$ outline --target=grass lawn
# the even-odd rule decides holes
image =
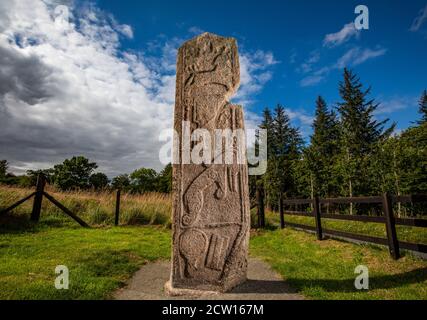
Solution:
[[[108,298],[112,291],[122,285],[141,266],[148,261],[159,259],[168,259],[170,254],[170,231],[162,227],[129,227],[86,229],[79,227],[46,227],[32,228],[30,232],[13,232],[7,233],[0,231],[0,299],[103,299]],[[56,290],[54,286],[56,276],[54,268],[58,265],[66,265],[69,269],[70,285],[69,290]]]
[[[364,245],[358,245],[332,240],[317,241],[315,235],[287,228],[283,230],[267,231],[261,232],[251,238],[251,254],[260,257],[271,265],[293,287],[308,298],[315,299],[418,299],[427,300],[427,262],[407,254],[398,261],[391,260],[387,249]],[[369,290],[360,291],[355,289],[354,284],[355,277],[354,270],[359,265],[366,265],[369,269]]]
[[[129,226],[113,228],[100,228],[86,229],[71,225],[57,225],[51,220],[44,220],[37,226],[27,227],[28,232],[15,229],[0,229],[0,299],[108,299],[113,291],[124,284],[126,280],[146,262],[158,259],[168,259],[170,255],[170,230],[163,227],[147,226]],[[427,262],[407,255],[398,261],[391,260],[387,250],[369,246],[356,245],[333,240],[316,241],[315,236],[288,228],[284,230],[253,232],[250,243],[252,255],[262,258],[276,270],[296,289],[310,299],[427,299]],[[361,292],[354,289],[354,268],[361,263],[369,267],[370,274],[370,290]],[[53,287],[56,276],[54,272],[56,265],[66,265],[70,272],[70,290],[57,290]]]
[[[31,201],[18,208],[10,215],[0,216],[0,299],[109,299],[113,291],[121,286],[146,262],[170,258],[170,198],[153,194],[141,197],[126,195],[123,200],[123,216],[120,222],[128,226],[111,227],[114,209],[114,194],[87,194],[83,193],[63,194],[51,192],[62,202],[91,224],[95,228],[83,229],[44,200],[41,221],[37,226],[29,222]],[[407,254],[396,262],[390,258],[387,248],[353,244],[332,240],[317,241],[314,235],[286,228],[281,230],[252,231],[250,246],[251,255],[262,258],[281,274],[292,286],[309,299],[427,299],[427,262]],[[386,236],[383,224],[325,220],[323,226],[327,228],[371,235]],[[398,227],[399,240],[412,242],[427,243],[427,229],[405,227]],[[360,264],[368,266],[370,274],[370,290],[360,292],[354,288],[354,268]],[[26,195],[30,190],[0,187],[0,207],[5,207]],[[70,273],[70,290],[55,290],[54,283],[56,276],[54,268],[59,265],[68,266]],[[286,220],[314,225],[314,218],[286,216]],[[278,225],[279,214],[267,213],[268,225]],[[144,226],[140,224],[153,224]]]

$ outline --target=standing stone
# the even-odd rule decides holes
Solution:
[[[225,38],[209,33],[205,33],[185,43],[178,51],[175,117],[174,123],[175,135],[174,156],[179,159],[173,167],[173,247],[171,281],[165,286],[169,294],[178,294],[187,291],[183,289],[224,292],[246,281],[250,220],[246,151],[239,159],[237,148],[243,148],[234,137],[233,141],[233,157],[231,162],[218,164],[213,150],[211,163],[194,164],[184,163],[186,148],[192,150],[197,142],[187,142],[186,131],[192,133],[197,129],[204,129],[214,137],[217,129],[239,130],[244,132],[244,120],[242,107],[230,104],[228,100],[238,89],[240,81],[239,61],[236,41],[232,38]],[[212,138],[212,149],[219,139]],[[224,154],[221,137],[221,153]]]

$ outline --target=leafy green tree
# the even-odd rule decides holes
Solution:
[[[9,164],[8,164],[7,160],[0,160],[0,183],[8,185],[17,185],[19,180],[13,173],[8,173]]]
[[[125,191],[127,191],[130,189],[130,185],[131,183],[130,178],[128,174],[123,174],[116,177],[114,177],[111,183],[112,187],[115,189],[121,189]]]
[[[44,175],[48,183],[52,183],[53,181],[53,177],[55,172],[56,171],[52,168],[48,169],[30,170],[27,170],[26,174],[29,179],[29,181],[25,181],[22,183],[29,183],[31,187],[32,186],[35,186],[39,175],[42,174]]]
[[[90,176],[89,180],[90,186],[96,190],[101,190],[106,188],[110,182],[106,174],[99,172],[100,173],[95,173]]]
[[[54,168],[53,180],[56,186],[63,190],[82,189],[86,189],[90,188],[90,177],[93,171],[98,167],[96,163],[91,162],[86,158],[82,156],[74,157],[73,158],[64,160],[62,164],[55,165]]]
[[[0,178],[2,178],[6,177],[8,168],[8,164],[7,160],[0,160]]]
[[[133,192],[143,193],[146,192],[152,192],[156,191],[157,183],[157,174],[155,170],[147,168],[141,168],[137,170],[130,174],[131,184],[131,188]]]
[[[172,169],[172,164],[168,164],[160,173],[158,176],[157,187],[157,192],[166,193],[170,193],[172,190],[172,173],[173,167]]]
[[[382,188],[377,192],[383,192],[387,191],[397,195],[406,194],[419,194],[427,193],[427,122],[407,129],[400,134],[388,139],[381,144],[380,151],[373,155],[372,158],[375,164],[374,170],[379,172],[377,181],[372,181],[375,187],[377,185]],[[425,214],[424,204],[402,205],[398,202],[397,207],[397,212],[398,216],[407,215]]]
[[[420,125],[406,130],[402,133],[400,142],[404,147],[403,163],[402,164],[404,173],[402,179],[402,187],[405,193],[412,194],[427,193],[427,123],[423,123]]]

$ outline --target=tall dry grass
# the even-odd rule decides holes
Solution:
[[[116,192],[106,191],[99,192],[77,191],[61,192],[51,186],[47,186],[45,190],[74,213],[90,224],[93,225],[110,225],[114,223],[114,217],[116,201]],[[122,194],[121,198],[120,215],[120,225],[127,225],[146,224],[157,225],[171,226],[171,196],[166,194],[152,193],[148,193],[142,195]],[[35,189],[27,189],[0,185],[0,210],[6,208],[19,200],[32,193]],[[42,219],[48,218],[69,219],[60,210],[44,197],[42,205]],[[19,215],[29,215],[32,209],[32,200],[29,200],[17,208],[12,211],[12,214]]]

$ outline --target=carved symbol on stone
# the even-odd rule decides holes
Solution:
[[[235,170],[236,169],[232,166],[229,166],[227,169],[227,178],[229,190],[233,192],[237,192],[238,191],[239,177],[239,172]]]
[[[197,217],[200,213],[203,207],[205,194],[204,194],[206,189],[213,184],[217,185],[214,195],[218,200],[222,199],[225,195],[225,188],[219,172],[217,168],[212,166],[208,168],[199,176],[192,182],[185,193],[183,198],[184,206],[186,213],[183,217],[182,222],[184,226],[188,226],[194,223]]]
[[[185,231],[180,238],[180,254],[184,257],[186,264],[185,272],[187,277],[192,277],[202,264],[206,249],[207,237],[202,231],[194,229]]]
[[[206,267],[216,270],[221,271],[225,262],[226,255],[229,243],[229,238],[221,236],[214,234],[212,234],[211,238],[208,252],[206,260]]]

